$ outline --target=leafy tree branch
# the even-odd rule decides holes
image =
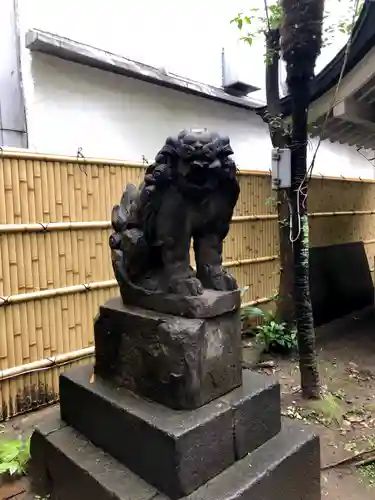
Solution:
[[[251,46],[256,39],[260,36],[265,36],[271,30],[280,29],[282,25],[284,17],[283,8],[279,2],[275,1],[269,3],[265,2],[265,8],[261,9],[257,7],[250,8],[247,13],[241,12],[231,20],[231,23],[236,24],[238,28],[243,34],[240,39]],[[360,13],[364,3],[364,0],[349,3],[342,0],[331,0],[325,2],[325,7],[323,19],[323,28],[322,47],[326,47],[332,44],[337,33],[349,36],[353,28],[353,18],[355,23]],[[340,4],[345,6],[345,12],[337,16],[337,11]],[[267,52],[266,57],[267,63],[270,59],[270,54]]]

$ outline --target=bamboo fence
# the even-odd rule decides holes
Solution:
[[[58,377],[60,372],[73,364],[90,362],[93,355],[93,320],[101,304],[118,293],[111,266],[108,239],[110,232],[109,218],[113,204],[117,203],[127,182],[140,183],[144,173],[144,166],[115,161],[42,155],[4,150],[0,154],[0,420],[58,400]],[[224,244],[224,265],[236,276],[241,286],[249,286],[244,298],[245,303],[268,303],[277,290],[279,275],[277,222],[274,205],[270,201],[272,195],[270,174],[244,171],[240,173],[241,194],[235,210],[230,233]],[[374,217],[375,182],[355,179],[312,178],[309,203],[312,246],[320,246],[363,240],[371,267],[375,256],[375,232]]]

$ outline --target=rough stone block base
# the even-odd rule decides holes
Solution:
[[[95,322],[96,373],[105,378],[113,379],[120,385],[129,389],[138,394],[175,409],[192,409],[197,408],[241,385],[242,379],[242,349],[239,311],[231,312],[209,319],[193,319],[165,314],[137,307],[125,306],[120,298],[113,298],[100,308],[100,313]]]
[[[96,447],[76,431],[59,420],[57,413],[34,432],[31,443],[31,475],[35,494],[42,496],[51,495],[51,500],[80,500],[84,499],[101,500],[168,500],[168,498],[134,474],[117,461]],[[281,432],[251,453],[184,498],[186,500],[282,500],[320,500],[320,451],[318,438],[311,434],[307,427],[301,427],[293,422],[287,422]]]
[[[61,413],[63,420],[159,490],[174,499],[186,496],[279,432],[280,428],[280,385],[266,377],[245,371],[243,386],[220,398],[196,410],[177,411],[139,397],[123,388],[118,388],[96,375],[92,384],[93,366],[83,366],[67,372],[60,377],[60,395]]]

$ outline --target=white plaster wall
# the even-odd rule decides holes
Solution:
[[[28,120],[30,148],[36,151],[75,155],[80,146],[86,156],[120,158],[132,161],[141,161],[143,155],[149,160],[153,158],[167,136],[175,133],[185,127],[207,127],[229,135],[235,152],[235,159],[241,169],[269,170],[270,166],[270,143],[266,126],[253,112],[175,91],[61,60],[47,55],[38,54],[33,56],[30,68],[33,91],[28,97]],[[317,157],[315,172],[329,175],[360,176],[364,178],[374,178],[374,167],[352,148],[323,142]],[[317,144],[310,144],[309,150],[310,156]]]
[[[40,54],[32,54],[24,48],[24,33],[31,28],[38,28],[157,66],[165,66],[168,70],[209,84],[221,85],[220,57],[223,41],[229,40],[228,21],[237,11],[236,4],[242,0],[232,0],[231,9],[222,11],[213,0],[191,0],[188,5],[180,0],[143,0],[138,3],[125,0],[79,0],[19,0],[22,69],[26,101],[30,150],[75,155],[79,146],[86,156],[118,158],[139,162],[144,154],[150,161],[162,145],[167,135],[174,134],[184,127],[205,126],[230,135],[239,168],[266,170],[270,167],[270,143],[266,127],[261,120],[252,112],[93,69]],[[374,178],[375,167],[352,148],[322,142],[316,162],[315,172],[327,175],[341,175],[348,177]],[[178,20],[177,27],[164,29],[171,18]],[[257,75],[256,66],[248,66]]]
[[[230,135],[238,162],[248,168],[268,169],[269,146],[267,130],[261,119],[252,112],[186,94],[58,59],[47,55],[38,54],[33,56],[31,67],[33,90],[29,103],[29,136],[30,148],[45,152],[63,153],[75,155],[78,147],[82,147],[85,156],[120,158],[140,162],[143,154],[149,159],[154,157],[163,144],[167,136],[175,134],[185,127],[207,127]]]

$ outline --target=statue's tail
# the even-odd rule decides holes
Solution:
[[[111,219],[112,226],[115,233],[122,233],[126,229],[128,221],[130,216],[132,204],[135,202],[138,194],[138,190],[134,184],[128,184],[124,191],[119,205],[116,205],[113,207]]]
[[[138,190],[134,184],[128,184],[124,191],[119,205],[115,205],[112,210],[111,223],[114,231],[109,239],[109,245],[112,251],[112,263],[116,278],[119,283],[125,279],[125,263],[123,257],[123,252],[121,247],[122,237],[124,232],[127,228],[131,214],[132,206],[136,201]]]

